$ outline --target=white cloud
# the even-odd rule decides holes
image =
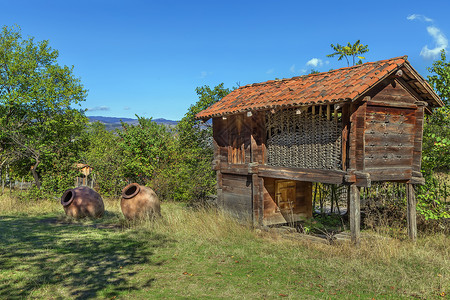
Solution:
[[[427,26],[427,30],[428,34],[432,37],[435,43],[435,47],[431,49],[426,45],[421,49],[420,55],[426,59],[435,59],[439,54],[442,50],[446,50],[448,46],[448,40],[442,31],[438,27],[431,25],[432,26]],[[427,17],[419,14],[412,14],[407,17],[408,20],[418,20],[426,22],[430,22],[433,23],[433,19]]]
[[[315,58],[313,58],[309,60],[306,64],[307,66],[316,67],[321,66],[323,65],[323,61],[321,59]]]
[[[295,64],[291,66],[289,70],[293,73],[295,73]]]
[[[96,111],[109,111],[110,109],[110,107],[104,106],[95,106],[97,107],[88,108],[87,110],[91,112]]]
[[[428,22],[433,22],[433,19],[427,17],[423,15],[417,14],[412,14],[407,17],[408,20],[417,20],[415,19]]]
[[[124,110],[130,110],[130,107],[126,106],[125,108],[124,106]]]
[[[421,51],[420,55],[425,58],[429,59],[433,59],[437,57],[441,51],[442,50],[446,50],[448,46],[448,40],[445,36],[440,29],[434,26],[430,26],[426,28],[428,32],[433,39],[435,43],[435,47],[431,49],[429,49],[427,45],[424,46]]]
[[[306,73],[307,71],[307,69],[301,69],[300,72],[302,74]]]
[[[206,71],[201,71],[200,78],[204,78],[208,76],[210,74]]]
[[[266,71],[266,74],[272,74],[274,71],[274,69],[270,69]]]

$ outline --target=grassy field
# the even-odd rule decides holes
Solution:
[[[417,243],[380,236],[373,232],[367,232],[359,249],[347,244],[329,245],[290,240],[277,233],[251,229],[214,210],[194,210],[175,203],[162,203],[163,220],[133,224],[123,220],[117,199],[105,201],[106,215],[100,220],[74,220],[66,218],[58,200],[33,202],[2,196],[0,200],[0,299],[28,298],[49,299],[120,299],[179,298],[290,299],[443,299],[450,290],[450,237],[440,234],[420,237]]]

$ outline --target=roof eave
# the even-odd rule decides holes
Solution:
[[[443,102],[426,80],[424,80],[422,76],[406,61],[404,65],[405,67],[414,77],[425,89],[435,102],[436,102],[437,106],[441,107],[445,106]]]

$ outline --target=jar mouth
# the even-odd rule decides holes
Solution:
[[[140,192],[140,188],[139,184],[135,183],[132,183],[123,188],[122,193],[122,198],[127,199],[133,198],[135,196]]]
[[[75,194],[76,193],[72,190],[74,189],[69,189],[65,191],[61,198],[61,204],[65,207],[71,204],[74,198]]]

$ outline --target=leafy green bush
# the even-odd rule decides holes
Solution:
[[[437,178],[433,176],[429,176],[426,181],[426,185],[418,187],[417,192],[417,209],[420,214],[424,216],[426,220],[437,220],[441,219],[450,218],[450,214],[446,200],[449,195],[450,191],[450,187],[445,183],[441,183]]]

